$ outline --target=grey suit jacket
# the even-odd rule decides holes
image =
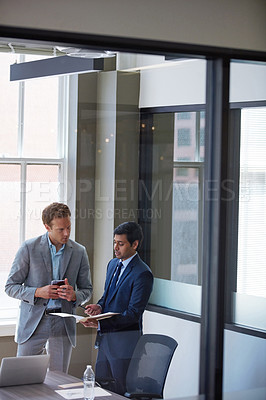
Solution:
[[[46,234],[26,241],[17,252],[5,286],[5,292],[12,297],[21,300],[20,307],[19,318],[15,337],[15,341],[20,344],[28,340],[36,329],[45,311],[48,300],[34,297],[36,288],[51,284],[52,276],[52,268],[50,251]],[[82,303],[89,300],[92,294],[92,288],[89,261],[85,247],[69,239],[64,250],[61,263],[60,275],[60,279],[68,278],[69,284],[73,286],[76,294],[76,302],[70,302],[62,299],[62,312],[71,313],[75,313],[75,308]],[[76,322],[74,318],[64,318],[65,327],[72,346],[76,346]]]

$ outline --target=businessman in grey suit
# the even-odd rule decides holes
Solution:
[[[89,300],[92,294],[92,288],[89,261],[85,247],[69,239],[71,227],[71,213],[67,205],[60,203],[53,203],[43,210],[42,219],[47,232],[43,235],[26,241],[17,252],[5,286],[5,291],[8,295],[21,301],[15,340],[18,344],[17,351],[17,356],[42,354],[45,350],[50,356],[50,362],[49,369],[68,372],[72,349],[76,344],[76,322],[74,318],[61,318],[50,313],[55,312],[62,312],[74,314],[77,306]],[[61,286],[57,283],[52,284],[52,280],[61,280]]]
[[[85,327],[98,328],[96,343],[98,351],[96,366],[96,379],[102,386],[119,394],[123,395],[126,391],[125,383],[128,366],[135,347],[139,338],[142,334],[142,316],[149,299],[152,290],[153,282],[153,275],[149,267],[142,261],[137,252],[141,244],[143,236],[141,226],[134,222],[125,222],[117,227],[114,231],[114,248],[115,258],[108,263],[104,290],[103,295],[97,304],[91,304],[86,306],[86,313],[92,315],[108,312],[114,312],[119,314],[107,319],[99,320],[99,322],[82,322]]]

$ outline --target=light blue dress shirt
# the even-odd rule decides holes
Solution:
[[[65,244],[63,245],[62,246],[58,252],[56,252],[56,248],[51,242],[48,234],[47,232],[47,237],[50,251],[51,255],[52,267],[52,279],[55,280],[59,280],[60,278],[60,269],[62,257],[65,246]],[[47,309],[56,308],[61,308],[61,300],[59,299],[49,299],[47,306]]]
[[[127,266],[130,262],[135,256],[137,253],[136,251],[136,253],[127,259],[122,261],[120,258],[119,262],[122,262],[123,265],[122,265],[120,274],[117,281],[117,284],[120,279],[123,273]]]

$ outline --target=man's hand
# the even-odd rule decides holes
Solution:
[[[100,314],[102,310],[101,306],[100,306],[97,304],[88,304],[90,305],[86,305],[86,308],[85,313],[88,315],[96,315]]]
[[[57,290],[59,286],[57,285],[47,285],[43,287],[41,287],[36,289],[35,293],[35,297],[38,297],[46,299],[58,299],[59,297]]]
[[[97,329],[98,327],[98,321],[94,320],[90,321],[91,320],[87,321],[84,321],[86,322],[80,321],[81,324],[82,322],[82,325],[86,327],[95,328]]]
[[[35,292],[35,297],[38,297],[46,299],[57,299],[59,298],[64,299],[68,301],[75,301],[76,299],[76,295],[74,290],[72,286],[68,284],[68,280],[69,279],[65,278],[65,284],[61,286],[57,285],[47,285],[43,287],[37,288]]]
[[[70,284],[69,286],[68,280],[69,279],[65,278],[65,284],[60,286],[58,286],[57,292],[59,296],[59,298],[64,299],[68,301],[75,301],[76,299],[76,295],[74,290],[72,286]]]

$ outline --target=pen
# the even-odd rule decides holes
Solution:
[[[79,305],[79,307],[83,308],[85,311],[86,309],[87,308],[82,305]]]

